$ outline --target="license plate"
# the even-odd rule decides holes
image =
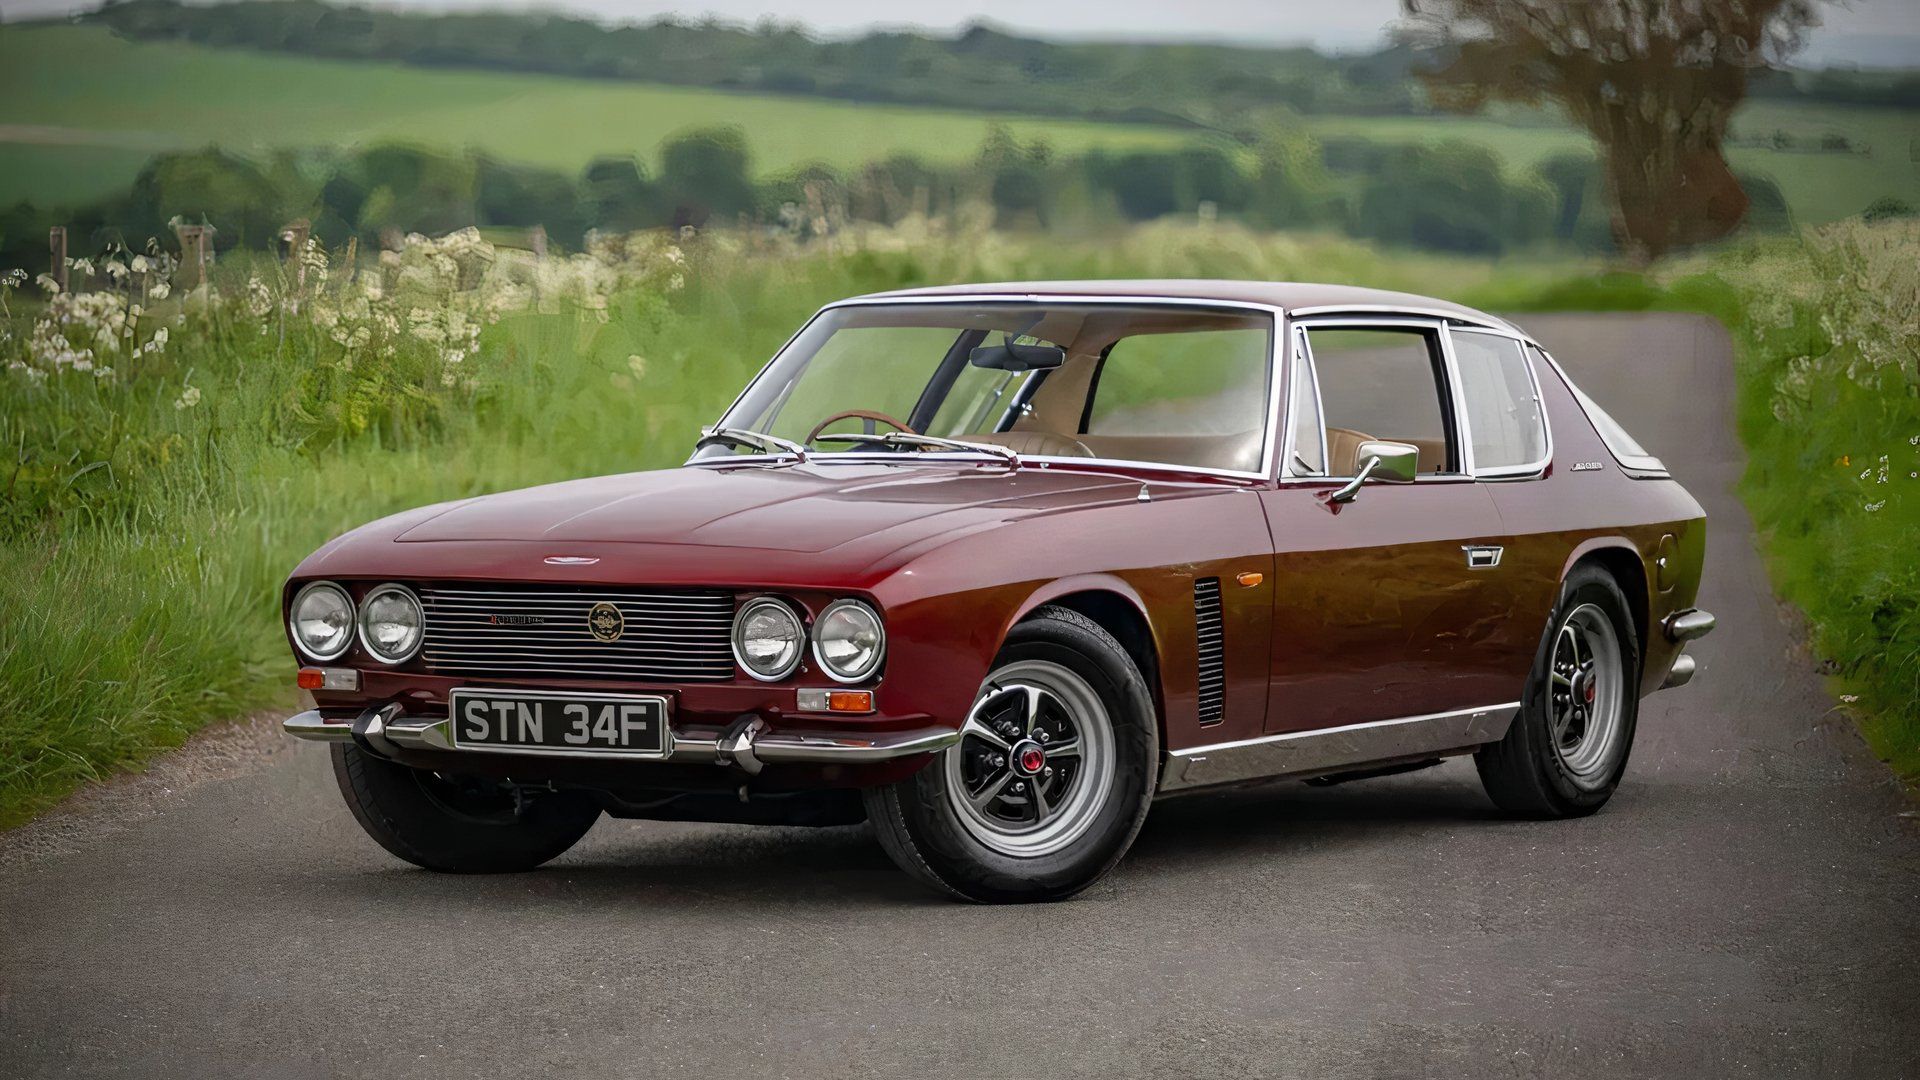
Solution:
[[[450,696],[453,743],[457,748],[561,753],[624,754],[659,757],[670,752],[669,699],[656,695],[625,695],[532,691],[454,690]]]

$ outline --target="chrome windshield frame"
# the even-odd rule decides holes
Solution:
[[[941,306],[983,304],[1073,305],[1115,307],[1157,306],[1263,314],[1270,320],[1267,365],[1267,395],[1260,470],[1232,470],[1177,463],[1095,457],[1019,454],[1020,464],[1045,468],[1051,465],[1167,472],[1269,482],[1276,476],[1282,417],[1284,357],[1287,312],[1279,306],[1232,300],[1154,296],[982,292],[931,296],[871,296],[850,298],[826,305],[807,320],[751,379],[712,426],[720,428],[795,343],[820,318],[838,309],[868,306]],[[808,455],[808,463],[894,463],[951,460],[978,461],[996,459],[984,453],[920,454],[839,452]],[[746,465],[791,456],[748,454],[688,461],[697,465]]]

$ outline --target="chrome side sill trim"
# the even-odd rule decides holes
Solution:
[[[1665,620],[1664,629],[1666,636],[1672,641],[1683,642],[1704,636],[1715,628],[1716,618],[1710,613],[1697,608],[1679,611],[1672,614]]]
[[[868,735],[812,732],[767,732],[762,728],[713,739],[674,734],[667,758],[637,758],[633,753],[543,750],[526,753],[530,757],[563,757],[725,765],[740,759],[742,764],[755,759],[767,763],[823,763],[860,764],[936,752],[956,743],[960,737],[958,729],[936,728]],[[378,710],[379,734],[395,746],[410,749],[475,752],[452,745],[449,719],[389,716]],[[326,723],[317,710],[307,710],[282,722],[285,734],[313,741],[352,741],[352,723]],[[486,752],[516,752],[511,748],[489,748]]]
[[[1163,767],[1158,790],[1164,792],[1260,779],[1320,774],[1407,757],[1426,756],[1464,750],[1502,738],[1520,706],[1518,701],[1472,709],[1406,717],[1311,731],[1294,732],[1173,751]]]
[[[1660,689],[1665,689],[1683,686],[1692,680],[1697,668],[1695,658],[1682,652],[1675,659]]]

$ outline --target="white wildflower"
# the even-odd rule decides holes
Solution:
[[[201,398],[201,389],[188,384],[174,403],[175,410],[183,410],[194,407],[198,404]]]
[[[150,299],[157,300],[165,300],[170,293],[170,285],[164,281],[154,283],[149,290]]]

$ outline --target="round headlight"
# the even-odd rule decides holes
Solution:
[[[869,606],[854,600],[841,600],[830,604],[816,621],[813,632],[813,650],[815,658],[828,675],[839,681],[851,683],[865,679],[877,669],[884,654],[885,633],[879,617]]]
[[[289,625],[294,640],[300,651],[310,658],[319,661],[333,660],[343,654],[350,644],[353,630],[353,606],[346,592],[338,586],[328,582],[314,582],[303,587],[296,595],[290,608]]]
[[[770,598],[759,598],[743,606],[736,617],[732,635],[733,653],[740,666],[756,679],[769,682],[786,677],[798,664],[803,651],[805,634],[799,618],[787,604]]]
[[[380,586],[369,593],[361,605],[359,617],[360,642],[376,659],[391,664],[398,664],[412,657],[421,644],[424,621],[421,605],[412,591],[400,585],[389,584]]]

